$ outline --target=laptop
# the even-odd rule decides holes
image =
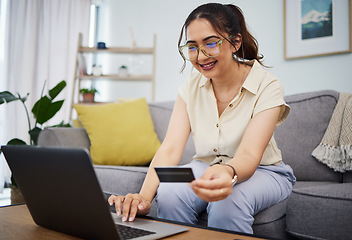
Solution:
[[[38,225],[49,229],[87,239],[156,239],[187,231],[186,227],[143,219],[137,219],[133,222],[122,222],[121,218],[115,213],[110,212],[108,204],[102,191],[95,173],[88,151],[84,149],[52,148],[32,146],[2,146],[2,150],[18,186],[22,193],[34,222]],[[141,232],[148,235],[138,237],[132,236]],[[125,230],[130,231],[127,238],[122,235]]]

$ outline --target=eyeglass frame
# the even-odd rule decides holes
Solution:
[[[214,42],[214,43],[219,44],[219,54],[218,54],[215,56],[209,56],[205,51],[203,48],[195,46],[191,46],[197,49],[197,56],[193,59],[187,59],[184,55],[182,50],[186,47],[191,47],[187,44],[183,45],[184,46],[179,46],[179,51],[181,55],[184,59],[188,61],[192,61],[198,58],[199,56],[199,52],[202,51],[202,53],[206,56],[210,58],[213,58],[219,56],[221,52],[221,47],[224,40],[225,40],[232,44],[228,39],[232,37],[234,35],[229,35],[228,37],[220,39],[219,40]]]

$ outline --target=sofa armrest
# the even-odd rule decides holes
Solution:
[[[82,147],[88,149],[90,148],[90,143],[89,138],[84,128],[69,128],[60,127],[56,128],[47,128],[40,132],[38,139],[38,145],[41,146],[52,147],[73,148],[77,148]]]

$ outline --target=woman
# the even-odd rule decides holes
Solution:
[[[166,136],[160,148],[153,159],[140,193],[123,196],[111,196],[108,201],[115,205],[118,215],[123,211],[123,221],[133,221],[137,214],[146,214],[150,211],[151,202],[155,195],[158,207],[158,217],[173,220],[191,223],[196,223],[198,214],[207,209],[208,215],[208,226],[248,233],[252,233],[253,215],[287,198],[291,192],[295,179],[291,168],[282,162],[281,155],[273,137],[275,126],[285,120],[289,112],[289,107],[284,103],[282,86],[277,79],[261,67],[261,58],[258,54],[257,42],[247,30],[245,21],[240,9],[236,6],[211,3],[197,7],[187,18],[181,32],[179,47],[182,57],[190,62],[199,73],[192,74],[181,88],[177,97]],[[191,163],[187,165],[193,169],[196,179],[191,184],[177,183],[160,183],[153,167],[158,166],[173,166],[178,165],[190,132],[194,141],[196,153]],[[184,33],[186,38],[186,43],[180,47]]]

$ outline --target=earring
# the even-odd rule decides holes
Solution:
[[[237,53],[235,51],[232,55],[233,59],[238,62],[239,61],[239,57],[235,54]]]

